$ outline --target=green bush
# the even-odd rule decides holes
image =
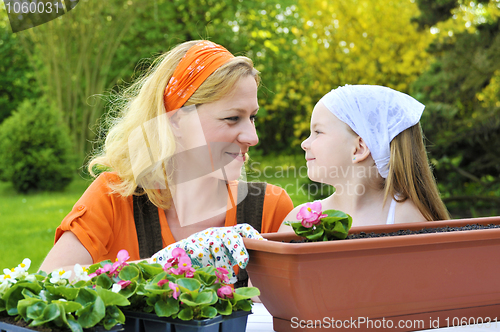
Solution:
[[[23,193],[34,191],[52,191],[64,189],[71,181],[74,176],[75,164],[75,158],[72,152],[72,146],[66,125],[62,121],[60,113],[47,102],[42,100],[31,101],[25,100],[20,105],[16,111],[0,125],[0,179],[11,182],[17,191]]]

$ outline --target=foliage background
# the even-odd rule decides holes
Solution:
[[[315,0],[264,0],[260,1],[220,0],[80,0],[77,7],[59,18],[35,28],[12,34],[4,5],[0,5],[0,123],[26,100],[34,104],[43,97],[50,100],[62,115],[79,166],[74,169],[75,178],[85,177],[84,164],[93,147],[97,149],[107,129],[99,124],[108,111],[107,96],[140,75],[155,56],[186,40],[206,38],[223,45],[235,54],[249,56],[261,72],[263,83],[259,91],[260,110],[257,125],[260,142],[252,151],[254,178],[285,186],[296,204],[327,194],[303,191],[304,187],[313,184],[298,171],[305,167],[299,143],[308,136],[310,115],[316,102],[329,90],[345,84],[380,84],[411,94],[427,105],[422,120],[430,160],[445,202],[454,217],[497,215],[500,201],[500,115],[500,0],[395,0],[389,1],[367,0],[337,1]],[[51,194],[37,193],[26,196],[15,194],[12,184],[3,183],[0,206],[0,252],[15,252],[16,243],[4,240],[23,235],[24,228],[35,229],[40,213],[18,218],[28,212],[20,202],[14,203],[10,199],[47,200],[64,211],[50,217],[50,226],[43,227],[53,231],[70,208],[67,198],[74,203],[86,187],[87,181],[77,180],[81,185]],[[48,239],[43,250],[43,256],[51,245]]]

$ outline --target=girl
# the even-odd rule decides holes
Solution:
[[[428,221],[449,219],[449,215],[439,195],[437,186],[428,163],[422,132],[419,122],[424,106],[416,100],[405,94],[386,87],[365,85],[347,85],[333,90],[324,96],[316,105],[313,111],[311,121],[311,135],[301,144],[307,162],[308,176],[311,180],[332,185],[337,190],[331,196],[321,201],[323,211],[330,209],[340,210],[352,216],[354,226]],[[302,206],[298,206],[286,217],[284,221],[297,221],[297,214]],[[280,231],[292,229],[288,226],[282,225]]]

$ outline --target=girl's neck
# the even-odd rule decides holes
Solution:
[[[373,224],[383,224],[386,222],[390,204],[390,199],[383,205],[384,197],[384,191],[380,186],[376,185],[377,179],[372,179],[360,177],[348,177],[350,178],[338,179],[342,181],[333,181],[330,183],[336,188],[336,192],[323,201],[323,210],[330,209],[340,210],[350,215],[353,219],[353,226],[359,226]]]

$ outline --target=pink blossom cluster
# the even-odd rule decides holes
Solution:
[[[192,263],[190,258],[184,250],[180,248],[175,248],[172,252],[172,258],[168,259],[163,268],[167,273],[173,274],[179,276],[183,276],[187,278],[193,278],[195,270],[192,266]],[[217,291],[218,296],[223,299],[228,298],[232,298],[234,290],[231,286],[224,284],[230,281],[229,280],[228,275],[229,273],[227,269],[221,267],[217,268],[215,273],[217,278],[216,283],[221,283],[222,285]],[[175,283],[167,279],[163,279],[158,282],[158,286],[161,287],[168,283],[168,287],[173,291],[172,296],[177,300],[180,294],[179,286]]]

